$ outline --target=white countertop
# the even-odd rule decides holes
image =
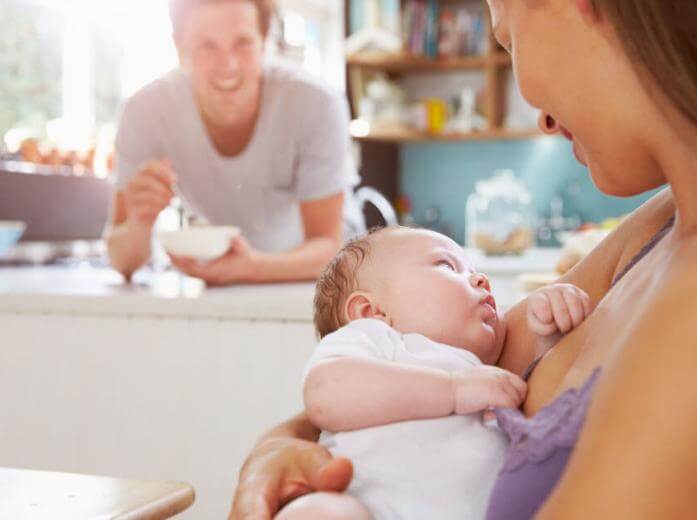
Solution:
[[[16,312],[163,317],[180,318],[311,321],[314,283],[273,284],[222,288],[207,288],[200,280],[187,277],[172,271],[157,273],[139,272],[131,284],[125,284],[121,276],[109,268],[48,266],[44,267],[0,267],[0,312]]]
[[[120,275],[109,268],[52,266],[35,267],[0,267],[0,312],[132,316],[186,319],[208,319],[312,322],[313,283],[246,285],[223,288],[208,288],[199,280],[187,277],[173,271],[158,273],[143,271],[136,274],[133,284],[126,284]],[[559,255],[559,249],[533,249],[521,256],[507,257],[487,257],[474,250],[465,251],[476,267],[492,279],[493,290],[501,308],[507,308],[521,296],[512,289],[514,279],[521,273],[552,271]]]

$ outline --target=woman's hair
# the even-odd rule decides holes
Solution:
[[[610,22],[617,32],[629,56],[637,67],[637,71],[642,79],[650,79],[692,124],[697,125],[697,0],[590,0],[596,10]]]
[[[170,0],[170,15],[175,39],[179,38],[182,28],[185,23],[191,9],[199,5],[237,1],[247,1],[253,3],[257,9],[259,19],[260,31],[265,38],[268,33],[274,13],[275,4],[273,0]]]
[[[373,236],[378,230],[386,228],[375,228],[349,241],[335,256],[325,268],[318,280],[316,287],[314,301],[314,322],[317,334],[320,339],[345,325],[347,321],[344,315],[344,308],[346,301],[350,294],[358,289],[358,277],[359,271],[366,259],[370,256]]]

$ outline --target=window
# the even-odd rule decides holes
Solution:
[[[296,62],[312,73],[322,77],[338,90],[343,91],[345,87],[345,79],[343,41],[343,3],[339,0],[279,0],[280,31],[276,38],[277,50],[279,54]]]
[[[125,98],[144,85],[177,66],[177,53],[172,41],[167,0],[3,0],[3,30],[0,37],[0,133],[9,149],[15,149],[24,137],[35,137],[48,141],[62,149],[87,150],[100,140],[112,140],[119,107]],[[335,88],[344,89],[342,37],[342,0],[279,0],[280,27],[275,28],[268,51],[282,54],[329,81]]]

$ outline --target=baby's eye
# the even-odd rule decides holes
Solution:
[[[449,261],[445,260],[440,260],[435,264],[439,267],[444,267],[454,272],[456,271],[456,269],[454,265]]]

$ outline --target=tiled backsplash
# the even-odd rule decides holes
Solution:
[[[539,215],[544,216],[549,214],[550,202],[555,195],[565,192],[565,214],[575,213],[584,221],[598,221],[630,212],[648,198],[654,192],[631,198],[617,198],[601,194],[593,184],[585,167],[579,164],[574,157],[569,142],[556,136],[517,141],[483,141],[479,142],[410,144],[401,147],[401,181],[400,191],[411,198],[414,216],[420,223],[430,207],[437,206],[441,211],[442,218],[452,231],[455,239],[460,242],[464,242],[465,212],[466,199],[473,190],[476,181],[491,176],[496,169],[512,169],[528,186],[533,196],[533,202]]]

